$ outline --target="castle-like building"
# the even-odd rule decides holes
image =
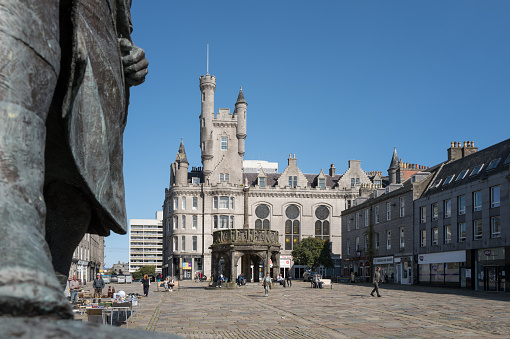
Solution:
[[[352,205],[356,198],[384,185],[388,177],[383,177],[381,172],[368,173],[363,171],[358,160],[350,160],[347,171],[342,175],[336,174],[334,164],[330,166],[328,173],[305,174],[299,169],[295,155],[289,155],[287,167],[281,173],[277,173],[273,163],[260,162],[260,169],[251,168],[255,162],[251,161],[249,165],[243,163],[247,133],[247,103],[241,88],[232,114],[229,109],[220,108],[216,113],[214,106],[214,95],[216,87],[216,77],[207,74],[200,77],[201,104],[200,125],[200,142],[202,167],[190,167],[182,140],[175,160],[170,166],[170,182],[165,194],[163,224],[164,228],[163,261],[163,274],[174,276],[178,279],[192,279],[197,271],[210,277],[212,264],[210,247],[213,240],[212,233],[217,230],[232,228],[268,229],[278,231],[281,248],[279,266],[282,274],[291,274],[295,278],[301,277],[305,268],[294,264],[291,253],[296,242],[307,237],[317,237],[329,241],[337,269],[327,275],[340,275],[341,241],[341,212]],[[262,271],[262,264],[252,262],[250,280],[257,280]],[[264,170],[263,164],[270,166]]]

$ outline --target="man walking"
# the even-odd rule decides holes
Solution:
[[[266,273],[266,277],[263,278],[262,284],[264,288],[266,298],[268,296],[268,292],[271,287],[272,282],[272,278],[270,277],[270,273]]]
[[[378,284],[381,280],[380,269],[380,267],[377,267],[374,273],[373,280],[374,288],[371,293],[371,296],[374,297],[374,292],[378,293],[377,294],[377,297],[381,297],[380,293],[379,292]]]
[[[94,294],[94,298],[101,298],[102,296],[102,290],[105,286],[104,280],[102,278],[100,274],[101,273],[97,273],[96,280],[95,278],[93,282]]]

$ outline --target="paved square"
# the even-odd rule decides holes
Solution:
[[[294,280],[292,288],[274,287],[268,297],[264,297],[263,287],[256,284],[229,290],[224,288],[204,289],[208,284],[184,281],[178,290],[171,292],[157,292],[155,284],[151,285],[149,297],[141,299],[140,313],[129,319],[129,325],[121,321],[118,326],[178,335],[188,338],[370,338],[378,337],[401,338],[504,337],[510,337],[510,294],[502,293],[415,286],[381,285],[382,298],[370,297],[371,284],[333,284],[333,289],[311,289],[309,283]],[[116,290],[141,293],[142,289],[139,283],[124,285],[115,285]]]

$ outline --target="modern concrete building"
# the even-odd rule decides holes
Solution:
[[[143,266],[156,266],[156,272],[160,273],[162,266],[163,240],[163,211],[156,211],[156,219],[129,219],[129,272],[134,272]]]
[[[265,161],[243,161],[247,131],[247,107],[242,88],[239,92],[233,113],[224,107],[214,112],[214,94],[216,87],[216,78],[208,74],[200,77],[200,85],[202,109],[200,116],[200,140],[202,167],[193,167],[188,171],[189,165],[182,139],[175,161],[170,166],[170,185],[165,191],[164,212],[164,235],[163,274],[175,276],[179,279],[191,279],[198,270],[209,277],[212,271],[221,273],[221,268],[212,269],[210,246],[213,242],[213,232],[222,229],[242,229],[246,223],[248,228],[278,231],[281,249],[279,268],[284,276],[290,271],[293,277],[300,278],[305,268],[294,264],[291,253],[295,243],[306,237],[317,237],[331,242],[331,249],[337,266],[335,271],[321,273],[328,275],[338,275],[340,268],[341,240],[340,215],[360,194],[361,190],[374,189],[374,179],[382,186],[382,178],[379,171],[369,175],[361,169],[360,161],[350,160],[348,170],[342,175],[336,174],[334,164],[330,166],[328,174],[321,170],[314,174],[305,174],[299,169],[296,155],[289,155],[287,166],[280,174],[273,164]],[[249,280],[257,280],[262,271],[262,263],[252,257]]]
[[[84,283],[92,281],[96,273],[103,269],[104,263],[104,237],[98,235],[86,233],[74,252],[69,275],[70,279],[74,275],[76,275],[78,279]]]

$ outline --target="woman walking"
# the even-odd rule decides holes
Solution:
[[[147,274],[145,274],[142,280],[143,293],[145,297],[148,297],[150,283],[150,279]]]

